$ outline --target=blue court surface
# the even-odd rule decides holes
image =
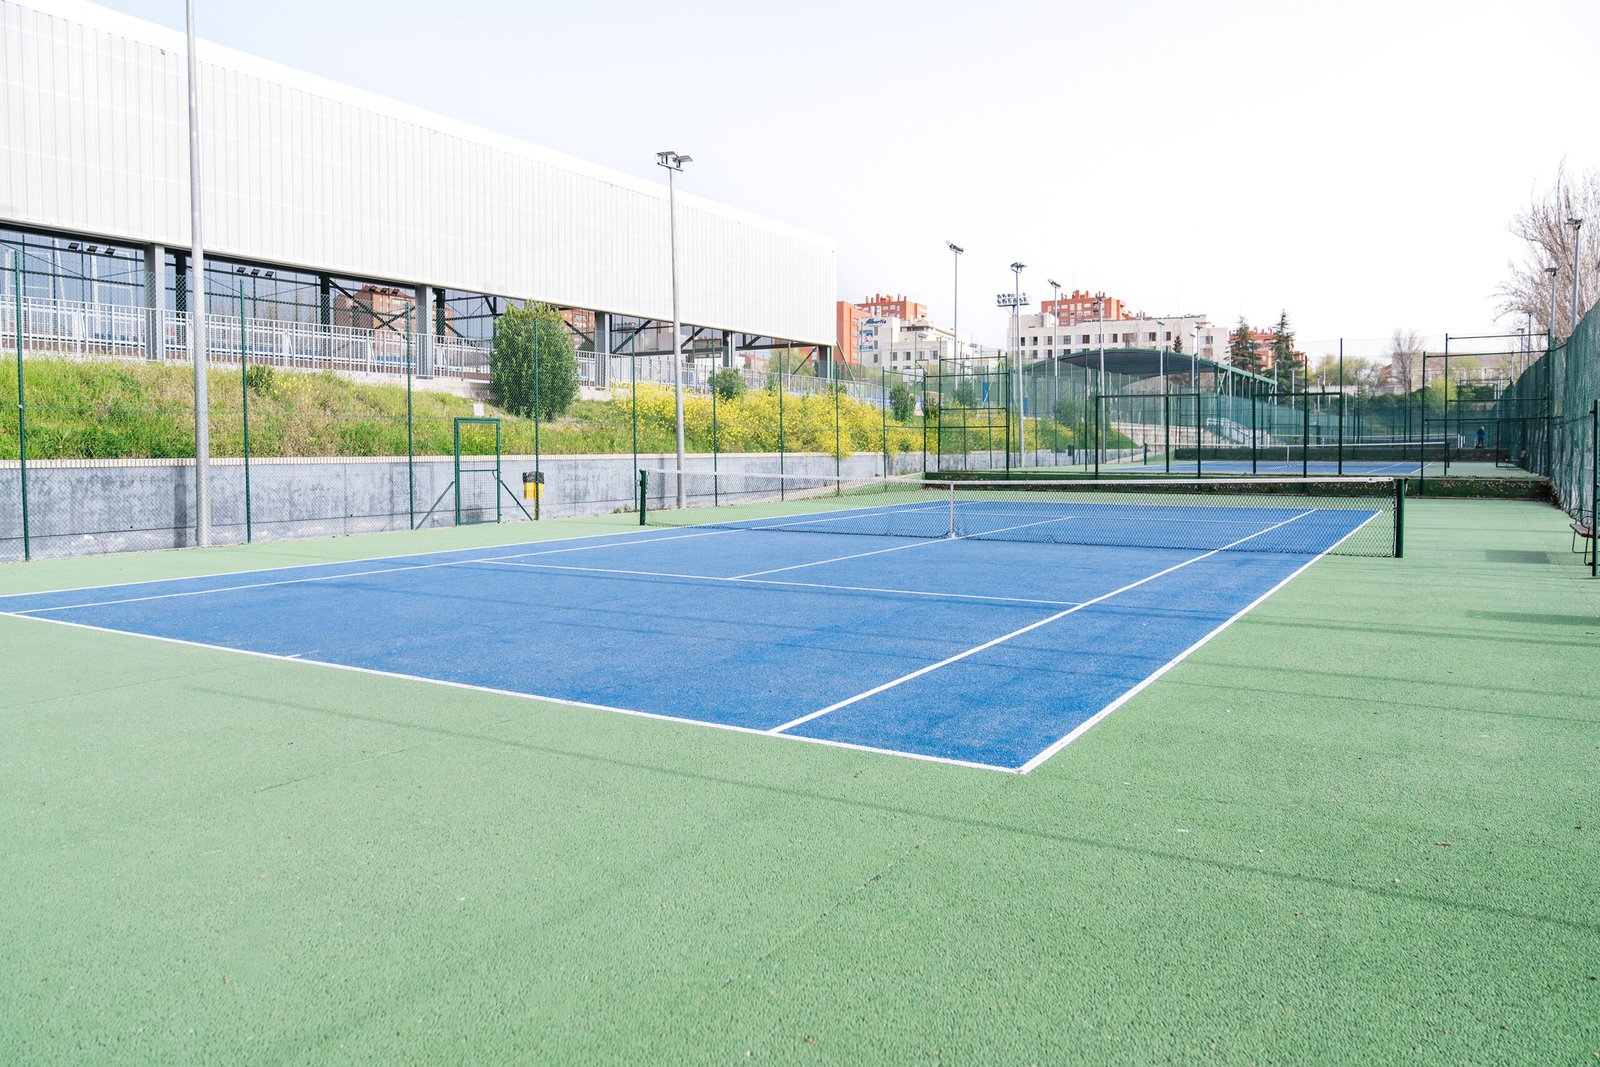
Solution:
[[[1255,473],[1280,477],[1306,474],[1313,477],[1332,476],[1370,476],[1409,477],[1421,474],[1431,464],[1414,460],[1382,461],[1346,459],[1341,466],[1337,461],[1311,460],[1303,464],[1300,460],[1269,459],[1261,458],[1253,465],[1250,460],[1206,460],[1200,467],[1202,474],[1247,475]],[[1139,464],[1102,465],[1101,471],[1115,473],[1165,473],[1169,468],[1161,461]],[[1194,474],[1197,466],[1193,460],[1173,461],[1169,471],[1175,475]]]
[[[388,674],[602,709],[1009,771],[1029,771],[1372,517],[1368,510],[1232,509],[1221,518],[1165,517],[1193,528],[1167,549],[956,538],[805,534],[760,520],[727,528],[688,527],[0,598],[1,613],[300,661]],[[813,529],[827,514],[804,516]],[[1293,530],[1298,548],[1282,547]]]

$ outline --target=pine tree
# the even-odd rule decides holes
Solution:
[[[1241,317],[1229,340],[1229,358],[1232,365],[1237,369],[1251,373],[1260,373],[1262,361],[1250,328],[1245,319]]]
[[[1305,389],[1307,382],[1306,369],[1302,355],[1294,350],[1294,336],[1285,309],[1280,315],[1272,345],[1273,368],[1280,390]]]

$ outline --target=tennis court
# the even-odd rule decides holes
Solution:
[[[951,485],[938,489],[880,486],[876,495],[840,500],[839,491],[713,514],[699,508],[660,516],[670,527],[596,537],[0,598],[0,610],[16,616],[294,660],[489,690],[619,712],[1008,771],[1030,770],[1316,559],[1373,522],[1383,509],[1368,499],[1217,495],[1168,499],[1140,484],[1138,493],[963,486],[958,500]],[[1369,543],[1388,546],[1393,532],[1379,529]]]

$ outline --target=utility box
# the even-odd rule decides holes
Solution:
[[[526,471],[522,473],[523,489],[523,499],[537,501],[541,500],[544,482],[544,471]]]

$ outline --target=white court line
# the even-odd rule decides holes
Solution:
[[[196,590],[187,590],[137,597],[96,601],[27,609],[3,613],[19,616],[34,616],[50,612],[145,602],[165,599],[231,592],[351,578],[392,575],[430,569],[525,558],[532,556],[594,550],[643,543],[719,535],[740,531],[719,529],[630,541],[508,554],[409,566],[392,567],[236,585],[228,585]],[[47,596],[51,593],[16,594],[16,596]],[[163,581],[195,581],[199,578],[160,580]],[[300,568],[270,568],[264,571],[304,569]],[[350,563],[371,562],[366,560],[357,560]]]
[[[1317,562],[1378,516],[1374,513],[1324,550],[1308,561],[1190,646],[1179,653],[1159,668],[1059,739],[1017,768],[1017,773],[1026,774],[1040,766],[1065,747],[1225,630],[1240,618],[1252,610],[1313,564]]]
[[[771,729],[769,733],[778,734],[865,699],[1054,622],[1066,616],[1102,602],[1161,577],[1312,514],[1319,509],[1311,509],[1223,546],[1179,563],[1119,588],[939,661]]]
[[[579,573],[606,574],[773,586],[836,591],[853,591],[900,595],[1052,606],[1072,606],[1079,602],[967,594],[940,591],[925,591],[883,587],[869,587],[737,577],[717,576],[611,568],[598,568],[531,563],[520,563],[501,560],[485,560],[493,565]]]
[[[0,600],[42,596],[99,589],[119,588],[268,573],[276,571],[299,570],[449,554],[476,551],[469,547],[415,551],[367,557],[350,560],[335,560],[319,563],[285,564],[203,574],[139,580],[20,593],[0,594]],[[633,530],[602,534],[583,534],[532,541],[515,542],[505,545],[482,546],[475,550],[490,552],[503,548],[628,536],[636,538],[632,541],[607,543],[593,547],[609,547],[613,544],[628,544],[647,543],[654,540],[669,540],[684,536],[699,536],[695,534],[675,534],[658,537],[636,537]],[[296,541],[269,543],[280,546],[294,545]],[[214,546],[219,547],[244,547],[240,546]]]
[[[979,536],[987,536],[1063,521],[1072,517],[1054,516],[1044,520],[952,537],[931,538],[920,540],[910,545],[901,545],[817,561],[776,568],[735,576],[740,579],[747,579],[870,556],[932,545],[944,544]]]
[[[637,710],[539,694],[535,694],[306,658],[301,653],[290,656],[61,620],[1,612],[0,616],[8,616],[34,622],[143,639],[282,662],[349,671],[355,673],[541,702],[584,709],[765,737],[780,736],[787,740],[961,767],[1016,774],[1015,768],[967,760],[797,735],[773,735],[767,730],[661,713]]]

